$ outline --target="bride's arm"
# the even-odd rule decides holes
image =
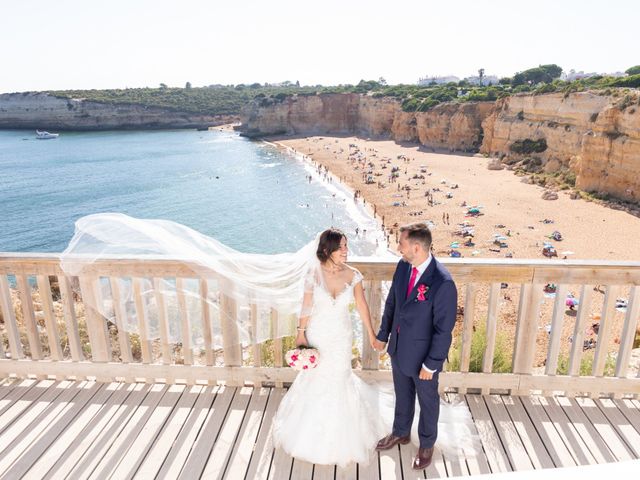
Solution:
[[[366,300],[364,294],[364,290],[362,284],[362,282],[358,282],[354,288],[354,296],[357,310],[358,310],[361,319],[365,328],[368,333],[370,344],[375,339],[375,335],[371,321],[370,311]]]
[[[306,291],[304,295],[300,315],[298,319],[296,341],[296,345],[308,345],[305,333],[312,309],[313,305],[313,291]]]

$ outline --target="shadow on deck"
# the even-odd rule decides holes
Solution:
[[[0,478],[143,478],[312,479],[389,479],[445,477],[606,463],[640,458],[640,401],[628,399],[600,399],[536,396],[464,395],[482,440],[483,450],[477,457],[445,458],[437,452],[432,465],[424,472],[412,472],[411,464],[416,448],[411,444],[374,456],[369,465],[354,465],[346,469],[314,465],[296,460],[273,448],[271,441],[272,419],[286,389],[267,388],[129,383],[100,383],[89,381],[6,380],[0,383]]]

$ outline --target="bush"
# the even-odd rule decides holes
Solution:
[[[482,366],[483,356],[487,346],[486,333],[486,324],[483,323],[475,328],[472,337],[471,349],[469,369],[470,372],[482,372]],[[507,350],[507,335],[503,331],[497,330],[496,337],[492,371],[496,373],[510,373],[512,370],[511,360],[512,352]],[[449,362],[447,368],[448,371],[460,371],[461,335],[456,338],[449,355]]]
[[[592,376],[594,356],[595,353],[592,349],[591,351],[584,353],[581,359],[580,368],[580,376]],[[568,375],[569,369],[569,362],[568,355],[562,355],[558,358],[557,375]],[[615,374],[616,360],[610,355],[608,355],[605,361],[604,376],[612,376]]]
[[[527,139],[521,140],[517,140],[510,145],[510,150],[515,153],[522,154],[540,153],[545,151],[547,149],[547,145],[546,140],[543,138],[538,140]]]

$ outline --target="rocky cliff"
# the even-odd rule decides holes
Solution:
[[[68,99],[55,97],[44,93],[16,93],[12,94],[0,94],[0,128],[64,130],[97,130],[147,128],[196,128],[236,122],[238,117],[224,115],[201,115],[169,109],[144,106],[140,105],[108,104],[78,99]]]
[[[547,173],[572,171],[577,189],[595,192],[633,202],[640,201],[640,101],[638,92],[630,91],[616,96],[587,92],[574,93],[566,96],[561,93],[541,95],[518,95],[498,100],[494,110],[483,122],[484,139],[480,152],[501,158],[508,163],[524,158],[531,158]],[[514,145],[528,140],[535,142],[544,141],[543,151],[514,151]]]
[[[243,112],[241,129],[247,136],[262,136],[278,134],[308,135],[313,134],[356,134],[389,138],[399,141],[417,142],[428,147],[453,151],[480,152],[502,159],[504,163],[523,162],[537,167],[533,170],[552,174],[561,173],[579,189],[598,193],[637,203],[640,199],[640,92],[631,90],[608,95],[591,92],[582,92],[569,94],[555,93],[540,95],[521,94],[490,102],[478,102],[441,104],[426,112],[403,112],[398,100],[353,94],[325,94],[313,96],[293,96],[272,104],[253,103]]]
[[[419,142],[430,147],[455,151],[477,151],[482,141],[481,123],[493,109],[493,102],[472,102],[464,104],[442,104],[427,112],[403,112],[398,101],[391,98],[378,98],[356,94],[322,94],[311,96],[292,96],[274,104],[257,102],[247,107],[241,116],[242,126],[241,131],[248,136],[261,136],[281,134],[358,134],[377,137],[393,138],[398,141]]]

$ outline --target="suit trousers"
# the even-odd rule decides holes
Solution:
[[[420,410],[419,415],[418,432],[420,448],[429,448],[434,446],[437,436],[438,423],[440,404],[440,399],[438,391],[438,384],[439,372],[435,372],[431,380],[420,380],[418,375],[408,376],[403,373],[393,355],[392,358],[392,369],[395,397],[395,408],[393,428],[392,433],[397,436],[403,437],[410,434],[415,412],[415,399],[417,395]]]

